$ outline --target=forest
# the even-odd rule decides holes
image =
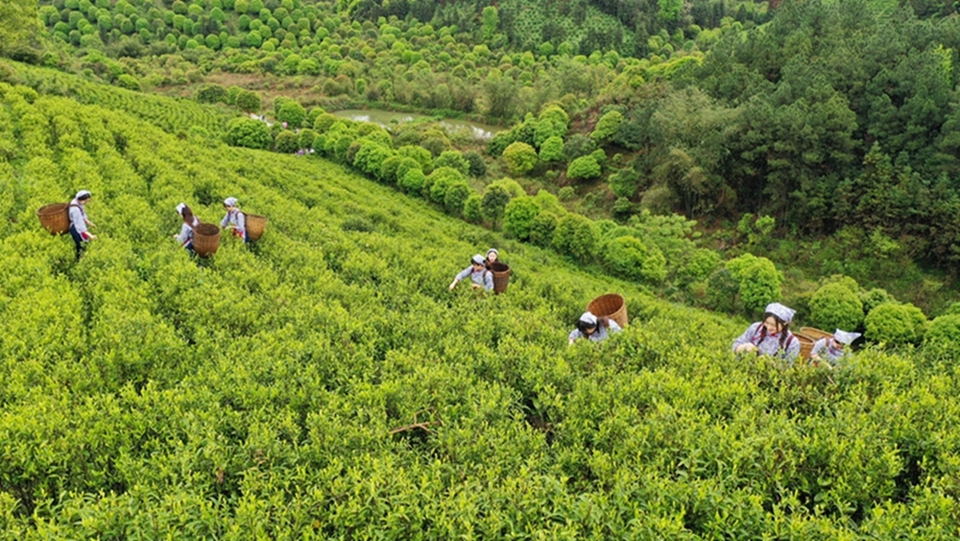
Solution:
[[[501,2],[246,0],[11,0],[0,12],[0,279],[0,538],[448,539],[453,537],[532,539],[954,539],[958,536],[960,308],[955,281],[958,233],[957,15],[952,4],[933,1],[651,1]],[[834,369],[731,353],[731,341],[774,300],[797,309],[795,325],[862,332],[855,354]],[[246,246],[224,234],[216,256],[196,260],[169,238],[181,227],[176,204],[187,202],[204,222],[219,223],[225,196],[270,219],[264,238]],[[81,188],[95,193],[89,210],[98,235],[78,262],[69,237],[50,236],[37,222],[38,207],[68,200]],[[602,344],[567,342],[567,335],[590,300],[609,291],[624,295],[631,325]],[[514,272],[501,296],[446,287],[472,254],[496,247]],[[346,107],[418,113],[420,120],[379,124],[337,116]],[[503,129],[485,140],[447,128],[450,117],[492,123]]]

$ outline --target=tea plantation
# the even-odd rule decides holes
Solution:
[[[554,253],[509,241],[323,160],[228,147],[199,129],[180,139],[157,126],[216,125],[205,113],[166,102],[171,118],[148,125],[135,100],[101,98],[110,108],[0,83],[0,352],[0,538],[19,539],[956,539],[960,534],[960,384],[954,363],[866,350],[841,369],[781,368],[762,358],[734,358],[728,345],[747,323],[664,302],[633,286],[575,266]],[[219,222],[224,197],[237,196],[244,210],[270,217],[265,237],[248,247],[226,237],[215,258],[197,262],[169,238],[180,229],[175,204],[186,201],[207,222]],[[34,213],[42,205],[67,199],[81,187],[95,193],[88,210],[98,236],[80,262],[74,264],[72,242],[42,231]],[[591,298],[613,290],[626,295],[632,325],[606,343],[567,345],[566,335]],[[515,271],[506,294],[498,296],[445,287],[473,254],[495,245]]]

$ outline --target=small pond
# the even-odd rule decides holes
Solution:
[[[385,127],[389,127],[416,120],[430,118],[429,116],[420,114],[389,111],[376,109],[347,109],[330,113],[336,116],[360,122],[370,122]],[[496,126],[483,124],[470,121],[455,119],[443,119],[438,122],[449,134],[466,134],[477,140],[490,140],[497,131],[503,131],[504,128]]]

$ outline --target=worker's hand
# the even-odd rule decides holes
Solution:
[[[475,290],[480,288],[481,286],[479,284],[473,283],[472,286],[473,289]]]
[[[451,292],[455,288],[458,282],[458,281],[455,280],[450,284],[449,289]]]
[[[99,238],[96,235],[92,234],[90,234],[90,240],[93,240]]]
[[[758,350],[757,346],[751,343],[745,343],[747,344],[742,344],[735,349],[735,353],[750,352],[754,352]]]
[[[86,220],[86,224],[90,227],[96,227],[96,224],[88,220]]]

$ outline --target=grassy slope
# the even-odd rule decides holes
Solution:
[[[182,538],[584,538],[845,538],[902,531],[955,533],[958,399],[955,369],[930,369],[911,358],[866,353],[833,375],[808,369],[781,371],[760,360],[735,360],[726,351],[742,324],[655,300],[628,284],[584,273],[545,251],[512,243],[380,187],[327,162],[181,141],[128,115],[47,96],[29,103],[10,87],[0,85],[0,140],[14,149],[0,169],[0,213],[8,222],[0,236],[0,524],[6,538],[155,537],[171,533]],[[214,260],[196,265],[169,238],[178,229],[174,204],[186,200],[205,221],[218,221],[223,196],[237,195],[247,210],[271,217],[266,238],[249,250],[227,239]],[[74,267],[70,239],[50,237],[37,225],[34,210],[84,186],[97,194],[89,212],[101,237]],[[566,333],[589,299],[612,289],[626,294],[634,323],[620,336],[598,348],[586,343],[567,350]],[[496,244],[516,271],[507,295],[485,296],[445,288],[469,255]],[[428,421],[430,428],[391,435],[390,429]]]

